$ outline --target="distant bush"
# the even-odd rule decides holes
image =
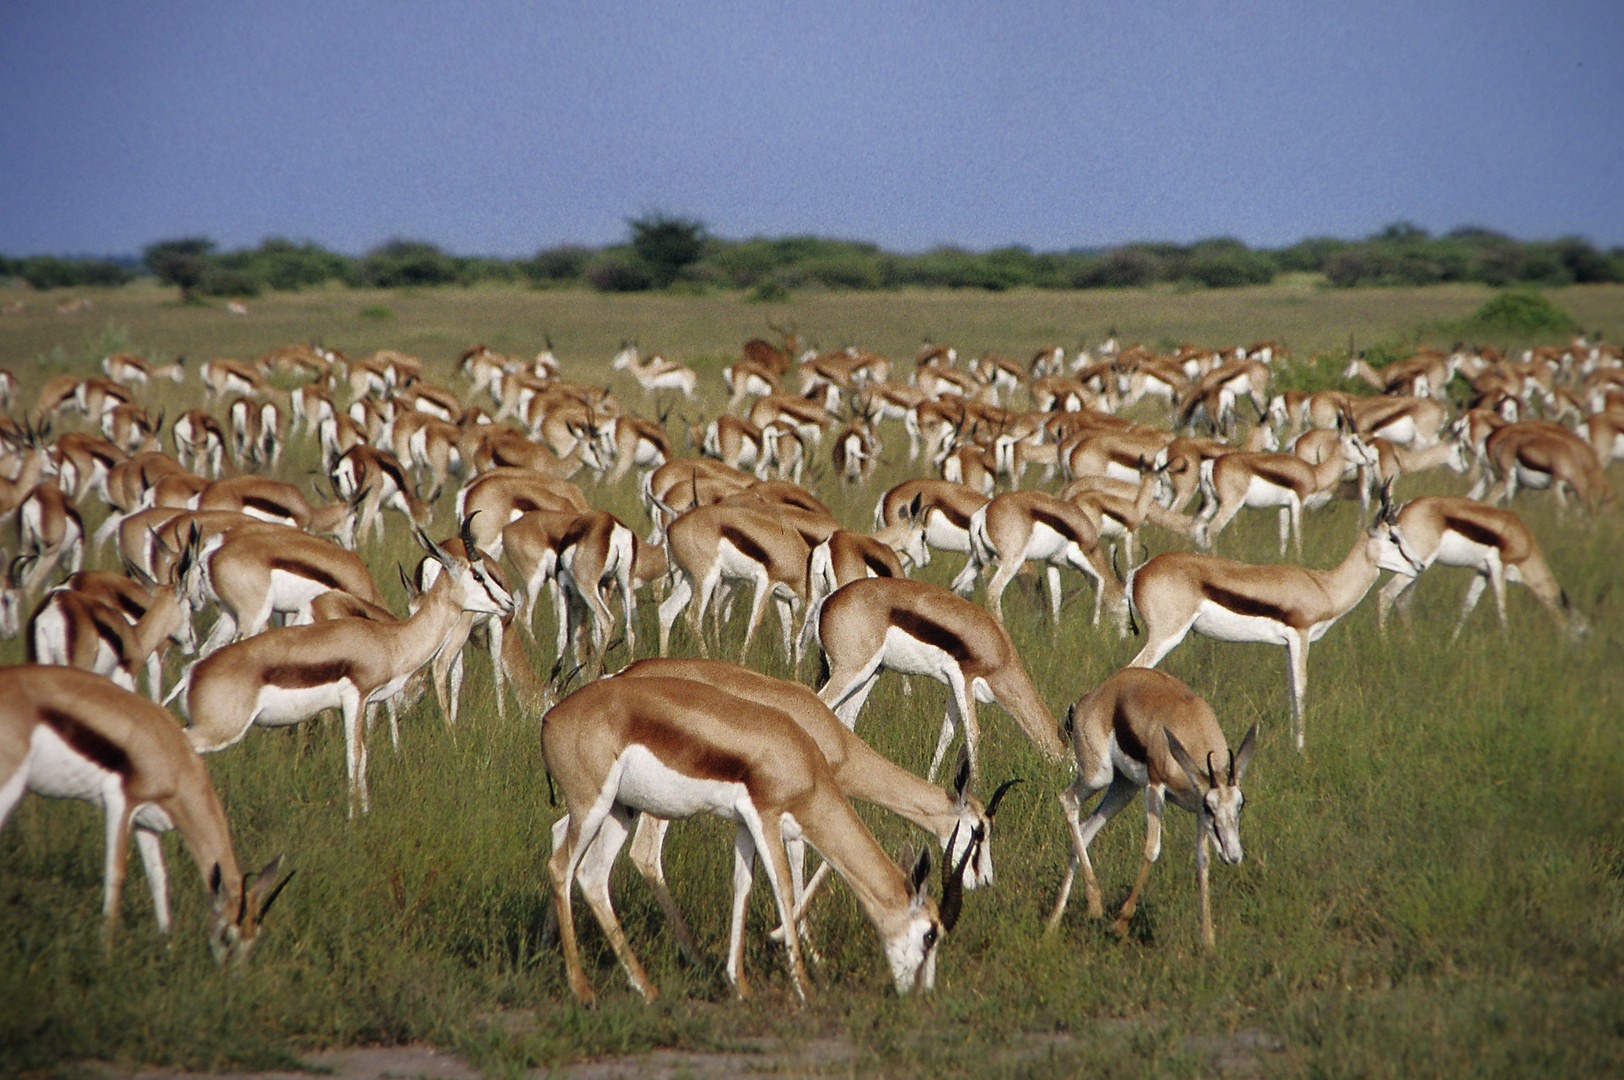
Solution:
[[[359,316],[364,319],[379,321],[386,321],[391,320],[395,317],[392,309],[384,305],[370,305],[360,309]]]
[[[124,284],[134,279],[135,275],[129,268],[112,262],[100,260],[70,260],[52,256],[35,256],[13,263],[14,272],[35,289],[70,288],[93,286],[115,286]]]
[[[1268,255],[1251,250],[1237,240],[1227,238],[1198,243],[1190,248],[1179,275],[1180,280],[1193,282],[1209,288],[1226,288],[1269,283],[1275,276],[1277,268],[1275,263]]]
[[[265,239],[258,247],[220,254],[207,237],[162,241],[145,249],[145,264],[159,279],[180,287],[183,295],[251,295],[262,289],[293,290],[338,281],[353,287],[398,288],[526,281],[538,287],[583,283],[595,289],[620,292],[685,286],[753,290],[775,299],[801,288],[876,290],[909,286],[990,290],[1136,288],[1158,284],[1219,289],[1266,284],[1282,273],[1318,273],[1333,287],[1416,286],[1450,282],[1550,286],[1624,281],[1624,247],[1602,251],[1580,236],[1525,243],[1486,228],[1467,226],[1437,237],[1409,222],[1396,222],[1359,241],[1316,236],[1276,250],[1253,249],[1235,238],[1219,237],[1186,244],[1145,241],[1111,248],[1040,252],[1019,245],[978,252],[948,245],[917,254],[888,253],[873,243],[800,235],[732,241],[711,236],[702,221],[651,213],[627,220],[628,240],[602,249],[570,244],[546,248],[526,259],[455,256],[425,242],[397,239],[356,258],[280,238]],[[135,271],[115,261],[36,257],[0,260],[0,276],[20,276],[39,288],[123,284]]]
[[[539,251],[530,259],[520,264],[520,270],[527,279],[537,285],[557,284],[582,280],[593,254],[591,250],[583,246],[565,245]]]
[[[1500,293],[1487,301],[1462,325],[1467,333],[1508,335],[1521,338],[1570,333],[1578,327],[1574,317],[1541,294],[1530,290],[1517,289]]]
[[[700,221],[668,216],[660,213],[649,213],[639,218],[627,220],[632,251],[655,287],[663,288],[671,285],[685,269],[699,260],[705,250],[707,237],[705,225]]]
[[[458,261],[433,245],[423,242],[397,239],[367,253],[354,268],[352,283],[375,288],[391,288],[446,285],[458,283]]]
[[[586,280],[596,290],[612,292],[630,292],[647,290],[654,286],[656,280],[648,268],[634,253],[624,249],[609,249],[599,253],[588,266],[585,273]]]
[[[1071,285],[1077,288],[1131,288],[1149,285],[1158,279],[1162,271],[1162,260],[1145,248],[1136,246],[1111,249],[1096,257],[1072,275]]]
[[[182,302],[190,301],[212,265],[210,256],[216,246],[214,241],[203,236],[155,242],[143,250],[143,262],[160,281],[179,287]]]

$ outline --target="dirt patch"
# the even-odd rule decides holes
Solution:
[[[722,1052],[663,1050],[608,1059],[587,1060],[531,1072],[531,1077],[564,1080],[743,1080],[769,1074],[787,1077],[849,1075],[856,1071],[861,1055],[856,1045],[842,1038],[822,1038],[790,1043],[774,1039],[747,1040],[739,1050]],[[476,1080],[481,1074],[460,1057],[425,1046],[357,1048],[316,1052],[301,1057],[311,1072],[269,1071],[210,1074],[158,1069],[124,1071],[103,1065],[92,1066],[89,1071],[103,1080],[312,1080],[313,1075],[339,1080]],[[1213,1072],[1233,1079],[1264,1075],[1266,1061],[1284,1050],[1283,1041],[1263,1031],[1244,1031],[1223,1035],[1192,1036],[1184,1041],[1184,1049],[1204,1060]],[[998,1064],[1034,1065],[1046,1060],[1059,1063],[1084,1045],[1083,1038],[1072,1034],[1034,1034],[1019,1036],[994,1054]]]

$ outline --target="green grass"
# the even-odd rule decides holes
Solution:
[[[138,864],[133,865],[114,954],[100,951],[101,817],[84,803],[26,798],[0,835],[0,1071],[58,1073],[87,1058],[191,1067],[289,1067],[293,1053],[316,1047],[423,1040],[461,1052],[492,1074],[662,1046],[727,1050],[760,1038],[848,1040],[857,1055],[840,1070],[866,1074],[1184,1076],[1212,1071],[1208,1037],[1262,1031],[1280,1042],[1254,1063],[1262,1074],[1327,1076],[1616,1075],[1624,1064],[1624,752],[1616,731],[1624,692],[1620,510],[1558,516],[1546,495],[1525,492],[1517,504],[1593,632],[1570,650],[1526,591],[1510,589],[1510,632],[1500,635],[1487,599],[1456,646],[1446,644],[1466,576],[1436,568],[1418,586],[1415,633],[1378,636],[1371,597],[1311,649],[1307,755],[1290,749],[1283,649],[1187,640],[1162,665],[1209,699],[1232,738],[1261,720],[1264,740],[1247,780],[1246,863],[1212,870],[1217,953],[1200,949],[1188,814],[1169,809],[1162,857],[1125,941],[1085,917],[1077,896],[1056,936],[1041,933],[1070,849],[1054,797],[1067,773],[1045,765],[1001,710],[982,707],[987,785],[1021,775],[992,835],[999,883],[968,896],[963,921],[944,947],[936,994],[915,1000],[893,995],[874,933],[843,886],[830,889],[814,908],[815,998],[797,1009],[777,953],[766,945],[767,890],[753,891],[746,961],[756,997],[734,1003],[723,975],[732,827],[710,820],[679,824],[667,848],[668,877],[706,958],[694,968],[680,962],[649,893],[625,865],[615,881],[617,909],[664,997],[652,1007],[635,998],[583,904],[576,913],[599,1010],[574,1005],[549,928],[544,866],[553,818],[533,715],[496,720],[486,657],[472,653],[463,724],[450,732],[427,700],[405,712],[400,752],[373,733],[371,815],[347,822],[341,741],[334,721],[262,732],[207,760],[247,866],[284,851],[297,871],[246,971],[217,970],[203,944],[206,896],[178,837],[165,838],[176,924],[172,942],[158,936]],[[1345,347],[1350,325],[1373,340],[1413,339],[1415,326],[1470,313],[1486,294],[1480,289],[1081,294],[826,296],[782,307],[729,298],[623,297],[491,289],[400,294],[309,293],[261,298],[248,319],[172,305],[140,284],[97,299],[97,314],[72,321],[43,306],[0,323],[1,358],[32,386],[62,367],[87,373],[109,340],[154,355],[251,355],[285,341],[320,339],[356,354],[389,344],[420,353],[449,385],[449,360],[474,340],[527,353],[550,331],[570,375],[608,379],[607,356],[623,336],[704,365],[706,403],[677,404],[691,419],[718,407],[717,367],[767,318],[791,318],[827,347],[856,341],[906,360],[921,337],[1013,354],[1117,326],[1125,340],[1285,340],[1299,355]],[[1003,601],[1016,645],[1055,714],[1127,660],[1141,643],[1089,625],[1093,592],[1074,574],[1059,630],[1050,629],[1040,591],[1019,577]],[[946,697],[938,684],[885,677],[865,709],[859,732],[907,768],[924,770]],[[1139,862],[1144,826],[1140,800],[1104,830],[1092,848],[1108,904],[1122,902]],[[909,474],[900,429],[886,429],[888,465],[865,491],[841,492],[824,471],[812,487],[848,524],[866,526],[879,491]],[[1333,566],[1359,531],[1358,508],[1342,503],[1307,516],[1304,563]],[[1589,326],[1624,330],[1624,288],[1564,290],[1557,299]],[[1274,515],[1245,513],[1223,534],[1225,555],[1274,562]],[[417,558],[408,539],[365,552],[386,595],[402,608],[392,563]],[[588,498],[645,529],[630,480],[613,492],[587,480]],[[900,859],[921,837],[895,819],[863,810],[883,845]],[[786,675],[772,631],[752,645],[750,664]],[[1463,488],[1456,478],[1406,480],[1400,496]],[[656,406],[617,374],[613,384],[630,406],[652,415]],[[652,602],[639,606],[641,652],[657,641]],[[195,388],[150,391],[173,415]],[[551,668],[551,628],[542,617],[535,663]],[[923,576],[945,584],[959,559],[942,555]],[[385,301],[396,318],[377,324],[359,312]],[[315,459],[297,445],[287,473],[300,475]],[[1034,1056],[1035,1035],[1069,1036]],[[737,622],[723,651],[738,654]]]

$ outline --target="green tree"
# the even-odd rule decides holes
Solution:
[[[181,291],[182,302],[191,302],[194,292],[204,279],[210,268],[215,242],[208,238],[194,237],[156,242],[143,250],[143,262],[151,272],[163,282],[177,286]]]
[[[683,270],[698,260],[704,252],[707,236],[706,228],[702,221],[671,217],[657,212],[627,221],[631,234],[631,247],[638,258],[646,265],[655,287],[663,288],[673,283]]]

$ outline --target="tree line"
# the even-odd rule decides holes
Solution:
[[[1038,252],[1017,245],[979,253],[948,246],[917,254],[890,253],[871,243],[804,236],[731,240],[711,235],[702,221],[658,214],[629,219],[626,242],[599,248],[567,244],[546,248],[525,259],[461,256],[422,241],[394,239],[358,257],[329,251],[313,243],[268,238],[256,248],[222,252],[212,240],[195,236],[150,244],[138,258],[0,257],[0,277],[18,277],[37,289],[121,285],[145,273],[179,288],[183,298],[240,297],[340,283],[359,288],[470,286],[495,280],[544,287],[583,287],[610,292],[735,289],[762,300],[785,299],[799,289],[882,290],[906,287],[1085,289],[1153,286],[1220,288],[1269,283],[1284,274],[1319,274],[1332,287],[1419,285],[1449,282],[1544,286],[1624,281],[1624,246],[1603,251],[1581,236],[1525,242],[1476,226],[1436,235],[1403,221],[1361,240],[1312,237],[1279,249],[1254,249],[1233,238],[1218,238],[1189,243],[1134,243],[1102,249]]]

